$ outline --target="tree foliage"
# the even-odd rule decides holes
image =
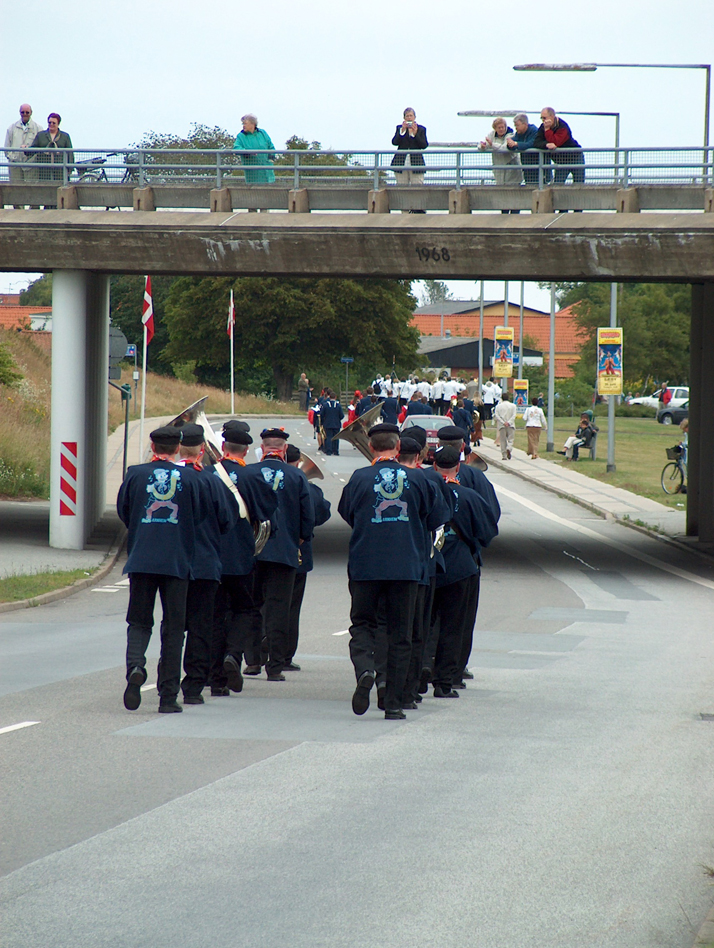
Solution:
[[[435,305],[446,300],[453,300],[453,295],[444,281],[434,280],[417,281],[417,291],[421,306],[431,305]]]
[[[234,332],[237,388],[244,389],[270,376],[279,399],[290,398],[297,372],[306,371],[314,380],[323,370],[337,366],[342,356],[351,355],[357,364],[390,368],[394,356],[404,367],[414,367],[419,333],[409,325],[414,304],[407,282],[380,280],[363,281],[262,278],[178,278],[168,293],[165,314],[170,340],[166,348],[166,358],[176,363],[196,359],[195,374],[199,381],[229,385],[229,348],[226,326],[230,289],[234,290],[236,323]]]
[[[10,387],[16,387],[24,376],[17,370],[17,366],[10,352],[5,345],[0,344],[0,385],[4,385]]]
[[[19,299],[20,305],[27,306],[52,306],[52,274],[49,273],[42,276],[28,285],[26,289],[21,291]]]
[[[617,321],[624,331],[624,371],[626,387],[643,389],[665,381],[683,384],[688,380],[690,335],[691,289],[687,284],[631,284],[619,284]],[[597,327],[609,326],[611,289],[609,284],[597,283],[559,284],[561,306],[571,305],[585,339],[576,371],[578,376],[594,378]]]

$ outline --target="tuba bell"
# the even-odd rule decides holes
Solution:
[[[335,437],[347,441],[355,447],[371,462],[373,457],[369,449],[368,431],[378,423],[381,416],[382,405],[378,403],[341,430]]]
[[[304,473],[308,480],[317,479],[324,479],[324,475],[322,471],[314,460],[301,450],[301,454],[296,466]]]
[[[203,428],[205,439],[205,453],[212,463],[217,474],[234,496],[238,504],[241,518],[249,520],[253,528],[256,557],[262,551],[270,536],[271,530],[271,521],[260,521],[252,518],[244,499],[230,478],[222,463],[222,443],[219,437],[213,429],[205,413],[205,406],[208,396],[204,396],[184,410],[168,424],[180,428],[189,423],[196,424]]]

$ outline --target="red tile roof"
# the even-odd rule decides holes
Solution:
[[[7,329],[26,328],[30,328],[30,321],[29,317],[30,313],[34,311],[30,308],[18,305],[0,305],[0,328]]]

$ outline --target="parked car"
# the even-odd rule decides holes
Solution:
[[[665,425],[678,424],[683,420],[688,418],[688,399],[684,404],[679,407],[672,407],[671,403],[658,411],[656,416],[657,422]]]
[[[678,408],[682,406],[689,398],[689,388],[684,386],[670,386],[673,393],[671,401],[667,407]],[[651,396],[646,396],[634,398],[628,403],[631,405],[644,405],[656,409],[660,409],[660,397],[663,389],[659,389]]]
[[[454,424],[452,418],[446,416],[430,415],[413,415],[406,418],[401,427],[401,431],[408,435],[408,428],[417,426],[424,428],[427,434],[427,444],[428,452],[426,460],[429,464],[433,463],[435,450],[438,445],[438,430],[443,427],[451,426]]]

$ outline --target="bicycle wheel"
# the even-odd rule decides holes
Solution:
[[[675,494],[681,491],[683,484],[683,472],[681,467],[677,462],[673,461],[666,464],[662,470],[661,479],[661,485],[665,493],[670,495]]]

